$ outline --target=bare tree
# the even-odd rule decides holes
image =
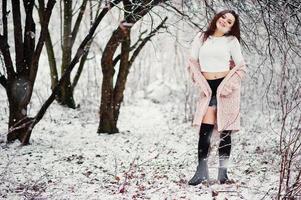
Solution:
[[[279,142],[279,149],[281,160],[278,192],[277,199],[292,199],[296,197],[301,195],[301,130],[300,123],[301,125],[300,105],[301,93],[300,80],[295,76],[298,74],[291,74],[289,67],[284,63],[281,74],[282,78],[279,79],[278,91],[279,97],[279,103],[281,107],[281,116],[280,114],[281,124]]]
[[[34,0],[24,0],[23,2],[25,13],[25,18],[21,16],[20,0],[15,0],[11,2],[12,8],[13,28],[15,52],[15,60],[12,59],[8,41],[9,34],[11,34],[8,30],[7,18],[10,14],[7,10],[7,0],[2,0],[2,8],[3,32],[0,36],[0,50],[4,60],[6,72],[6,75],[0,74],[1,79],[0,84],[6,89],[9,105],[9,121],[8,128],[12,127],[21,120],[27,118],[27,107],[31,98],[36,77],[39,64],[40,55],[44,44],[46,33],[52,10],[56,1],[54,0],[49,0],[45,9],[44,0],[38,0],[43,13],[43,17],[41,21],[41,31],[36,45],[36,25],[33,18],[33,14]],[[17,139],[23,141],[26,133],[21,130],[9,133],[7,137],[8,142]],[[23,20],[25,21],[24,32],[21,25]]]
[[[275,136],[279,138],[280,168],[277,199],[294,199],[301,195],[301,156],[301,136],[300,127],[301,117],[300,119],[301,109],[300,105],[301,101],[300,69],[299,64],[301,59],[300,48],[300,43],[297,42],[301,35],[300,28],[300,10],[299,3],[295,1],[287,1],[267,2],[258,0],[255,5],[258,10],[260,21],[263,28],[264,32],[258,32],[258,36],[264,36],[265,42],[261,52],[266,55],[268,63],[265,63],[268,67],[264,76],[266,84],[265,91],[266,105],[266,109],[269,113],[273,113],[270,126],[274,130]],[[254,14],[249,12],[248,15]]]
[[[64,13],[60,14],[63,15],[63,22],[61,28],[62,35],[61,46],[61,51],[55,51],[54,48],[51,36],[51,34],[47,28],[46,42],[45,42],[48,58],[50,68],[51,88],[53,89],[58,82],[59,78],[59,75],[57,67],[59,63],[57,62],[56,58],[60,52],[62,59],[60,71],[62,75],[70,64],[72,55],[72,50],[80,28],[85,11],[87,6],[88,0],[83,0],[79,8],[78,7],[79,11],[75,20],[73,27],[72,26],[73,21],[75,17],[74,13],[76,8],[76,6],[72,0],[69,1],[63,1],[63,9],[59,10]],[[61,104],[71,108],[75,108],[76,107],[74,99],[73,94],[74,89],[79,79],[81,73],[80,73],[87,58],[87,56],[81,57],[81,66],[76,74],[76,76],[72,82],[70,76],[63,82],[57,95],[56,96],[57,101]],[[41,19],[42,13],[39,8],[39,15]],[[98,6],[98,10],[101,8]]]
[[[158,27],[149,33],[149,35],[142,39],[139,39],[132,47],[130,37],[131,31],[131,27],[144,16],[155,6],[164,1],[156,0],[149,0],[137,3],[134,1],[123,0],[125,20],[121,22],[119,27],[114,31],[104,50],[101,61],[101,65],[103,74],[102,87],[100,111],[99,110],[100,120],[97,133],[118,133],[117,123],[120,107],[123,100],[125,87],[130,68],[138,55],[146,43],[146,42],[150,40],[160,28],[164,27],[163,25],[168,18],[165,18]],[[119,69],[115,86],[113,84],[113,78],[115,71],[114,67],[119,60]],[[114,56],[115,52],[121,43],[121,53],[115,59]],[[134,52],[130,58],[130,52]]]

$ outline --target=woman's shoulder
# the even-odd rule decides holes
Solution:
[[[198,30],[197,35],[199,38],[203,38],[204,36],[204,32],[203,31],[199,31]]]
[[[198,45],[202,45],[204,34],[202,31],[198,31],[195,35],[193,41],[194,44],[200,46]]]
[[[230,36],[227,36],[228,40],[228,44],[232,46],[236,46],[241,44],[240,43],[237,37],[232,35],[228,35]]]
[[[227,37],[229,41],[233,41],[238,40],[236,36],[231,35],[227,36]]]

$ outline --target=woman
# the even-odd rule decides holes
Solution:
[[[198,158],[198,165],[195,174],[188,183],[190,185],[196,185],[209,179],[207,162],[208,152],[210,145],[210,139],[216,124],[217,130],[220,134],[218,180],[221,184],[226,183],[229,179],[227,173],[227,163],[230,157],[231,145],[231,134],[239,131],[240,125],[240,91],[241,81],[246,72],[246,65],[241,52],[240,39],[239,16],[232,10],[224,10],[215,15],[205,32],[199,32],[194,39],[192,45],[188,66],[188,70],[194,84],[200,88],[200,93],[196,111],[193,120],[193,126],[199,127]],[[231,65],[233,59],[235,66]]]

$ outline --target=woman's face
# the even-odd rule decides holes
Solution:
[[[226,33],[230,31],[235,21],[235,17],[230,13],[227,13],[223,15],[217,20],[216,25],[217,29],[225,34]]]

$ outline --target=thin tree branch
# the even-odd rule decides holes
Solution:
[[[46,50],[48,55],[48,61],[50,66],[51,84],[51,90],[57,84],[58,80],[58,75],[56,62],[54,50],[52,41],[51,36],[49,32],[49,30],[47,26],[47,31],[45,41]],[[36,9],[38,10],[40,20],[42,21],[43,17],[43,13],[44,5],[40,5],[38,8],[36,5]]]
[[[129,65],[131,66],[135,59],[143,48],[146,43],[151,39],[151,37],[155,35],[159,30],[160,29],[164,27],[164,24],[168,18],[169,17],[165,17],[161,23],[153,30],[149,33],[149,35],[145,38],[144,39],[140,44],[135,50],[129,61]]]
[[[15,51],[16,55],[15,53],[16,66],[17,72],[19,72],[23,70],[24,62],[23,50],[22,31],[21,15],[20,10],[20,1],[18,0],[13,0],[12,3],[12,11],[13,17],[14,33]]]
[[[131,46],[130,48],[130,52],[134,50],[143,40],[142,36],[148,31],[146,30],[142,32],[140,33],[142,34],[140,34],[138,39],[137,39],[136,43]],[[120,54],[116,56],[113,61],[113,66],[115,66],[120,59],[121,55]]]
[[[48,26],[50,19],[50,15],[51,17],[52,10],[56,2],[56,0],[48,0],[47,7],[45,8],[43,14],[44,12],[43,18],[41,22],[41,30],[39,39],[34,53],[32,57],[32,60],[30,70],[29,78],[33,83],[35,79],[37,72],[39,59],[44,43]],[[42,5],[44,5],[44,0],[39,0],[39,4]],[[43,9],[42,6],[41,9]]]
[[[8,79],[12,79],[15,75],[16,74],[14,69],[9,49],[9,45],[7,44],[7,40],[4,36],[0,35],[0,50],[2,53],[4,59],[5,67],[7,71],[7,77]]]
[[[167,2],[164,2],[164,3],[166,6],[171,8],[172,9],[178,14],[184,18],[188,19],[188,21],[196,27],[200,29],[201,31],[202,29],[203,28],[199,26],[199,23],[197,23],[193,22],[190,16],[181,11],[171,4]]]
[[[30,66],[35,46],[35,31],[36,33],[35,27],[35,23],[32,16],[33,14],[34,1],[28,0],[24,0],[24,4],[26,16],[25,24],[24,43],[24,50],[23,54],[24,56],[24,60],[26,64],[26,68],[25,65],[22,70],[22,71],[26,71],[24,72],[29,73]]]
[[[83,68],[88,56],[90,48],[90,46],[93,40],[93,38],[88,42],[87,47],[85,52],[81,58],[79,66],[75,76],[74,77],[71,87],[73,89],[75,88],[78,82],[82,72]]]
[[[7,35],[8,31],[7,24],[7,13],[8,15],[7,8],[7,0],[2,0],[2,13],[3,29],[3,36],[5,41],[7,42]]]
[[[71,43],[71,47],[72,47],[76,38],[81,22],[82,21],[83,15],[85,11],[87,3],[87,0],[83,0],[82,4],[80,8],[80,11],[76,20],[73,30],[71,35],[72,35]]]

